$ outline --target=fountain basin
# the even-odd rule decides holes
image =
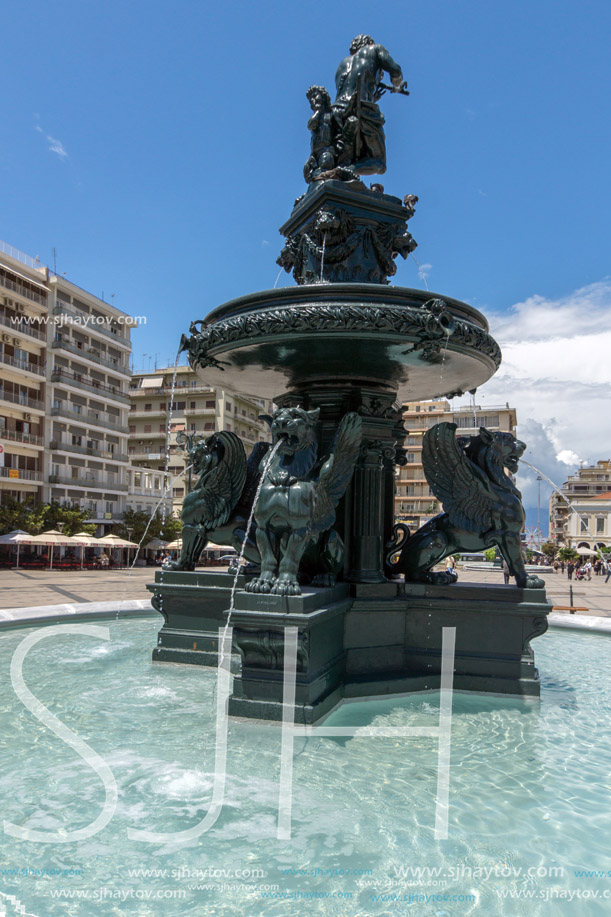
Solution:
[[[320,283],[258,292],[225,303],[209,313],[199,332],[184,340],[193,367],[204,369],[207,383],[236,391],[253,391],[265,398],[276,399],[287,391],[304,391],[319,384],[380,386],[401,401],[457,394],[476,388],[489,379],[500,365],[501,356],[483,315],[467,304],[438,294],[390,285],[351,283]]]

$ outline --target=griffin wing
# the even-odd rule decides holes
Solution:
[[[361,416],[351,411],[343,417],[336,433],[330,455],[322,467],[314,491],[313,514],[311,525],[313,531],[323,532],[332,526],[335,519],[335,510],[348,485],[353,474],[360,450],[362,434]]]
[[[423,436],[422,459],[425,476],[433,493],[442,504],[445,511],[454,525],[469,532],[478,533],[484,532],[493,527],[492,512],[496,501],[489,480],[483,471],[467,457],[456,439],[456,423],[441,422],[430,429]]]
[[[202,524],[206,530],[210,531],[227,523],[244,487],[246,476],[246,457],[244,447],[238,436],[232,432],[222,431],[216,435],[216,448],[220,448],[221,457],[215,467],[206,475],[199,492],[199,498],[204,504]]]
[[[258,442],[254,446],[247,463],[245,483],[239,501],[239,507],[248,514],[252,507],[261,475],[260,466],[262,460],[271,447],[271,444],[266,442]]]

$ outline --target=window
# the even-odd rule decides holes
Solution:
[[[581,518],[580,521],[580,532],[583,533],[587,533],[588,531],[588,519],[586,518]]]
[[[177,404],[177,410],[182,411],[185,409],[186,403],[185,401],[179,401]]]
[[[130,425],[129,428],[129,433],[135,433],[136,431],[136,426],[134,425]]]
[[[206,409],[215,409],[216,402],[213,400],[206,400],[205,405]]]
[[[597,534],[604,534],[605,530],[605,517],[597,517],[596,524],[596,530]]]
[[[190,409],[193,410],[196,408],[196,403],[195,401],[191,401],[190,404]]]
[[[152,404],[150,403],[146,403],[144,406],[144,410],[147,411],[151,411],[152,409]]]
[[[83,445],[82,444],[82,436],[80,435],[74,435],[73,433],[72,438],[72,445],[79,446]]]
[[[151,424],[145,424],[144,427],[144,433],[150,433],[152,432],[152,428]]]

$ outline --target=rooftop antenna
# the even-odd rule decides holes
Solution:
[[[56,266],[56,249],[57,248],[53,247],[53,270],[55,275],[57,275]]]

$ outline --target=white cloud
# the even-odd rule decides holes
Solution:
[[[477,391],[476,400],[483,408],[507,402],[517,409],[518,434],[528,445],[524,458],[538,467],[559,485],[583,462],[591,463],[611,457],[611,281],[606,279],[582,288],[567,296],[552,300],[536,295],[500,315],[487,312],[492,334],[502,349],[503,361],[497,374]],[[527,506],[537,505],[538,488],[536,474],[524,467],[518,479]],[[541,494],[546,503],[550,492],[549,486],[542,485]]]
[[[49,135],[45,135],[44,131],[39,124],[35,124],[34,129],[38,132],[44,135],[49,145],[48,150],[57,154],[62,159],[66,158],[68,154],[61,141]]]
[[[49,143],[49,150],[55,153],[61,157],[59,158],[64,158],[68,156],[67,152],[64,147],[60,140],[54,138],[47,134],[46,138]]]

